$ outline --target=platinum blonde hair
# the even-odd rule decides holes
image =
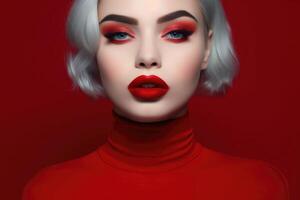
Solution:
[[[104,91],[102,85],[101,86],[100,74],[96,61],[96,54],[99,42],[98,9],[98,0],[75,0],[71,8],[67,21],[67,34],[70,41],[79,50],[75,54],[69,53],[67,64],[68,73],[73,81],[75,87],[79,87],[85,93],[95,98],[100,96],[104,96]],[[211,53],[207,68],[202,71],[198,91],[199,92],[202,88],[212,94],[219,92],[224,92],[227,87],[232,85],[232,81],[238,70],[238,62],[232,43],[231,30],[229,25],[221,3],[219,0],[200,0],[202,13],[203,13],[207,28],[213,30],[212,46]]]

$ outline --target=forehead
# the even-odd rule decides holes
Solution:
[[[166,14],[172,12],[179,10],[185,10],[189,12],[194,15],[197,19],[201,19],[200,0],[99,0],[99,4],[98,8],[99,20],[109,14],[116,14],[130,16],[136,18],[140,21],[148,20],[150,21],[154,21],[161,16]]]

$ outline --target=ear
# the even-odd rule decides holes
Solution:
[[[203,70],[207,68],[210,55],[212,46],[213,31],[211,30],[209,30],[207,38],[206,45],[205,53],[201,66],[201,70]]]

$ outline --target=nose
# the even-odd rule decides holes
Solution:
[[[158,51],[158,48],[155,41],[151,39],[148,38],[148,39],[143,40],[139,47],[138,52],[136,58],[135,66],[138,68],[150,68],[154,67],[159,68],[161,67],[161,60],[160,55]]]

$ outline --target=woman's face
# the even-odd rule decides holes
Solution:
[[[205,25],[198,0],[100,0],[98,8],[98,14],[100,33],[100,38],[99,47],[97,53],[97,61],[100,72],[102,84],[106,95],[112,102],[114,111],[120,115],[135,121],[144,122],[151,122],[160,121],[181,116],[187,111],[189,99],[197,88],[201,70],[206,68],[210,51],[211,31],[206,38],[205,33]],[[154,75],[164,81],[168,88],[165,88],[154,80],[143,79],[145,82],[139,82],[132,88],[132,81],[142,75]],[[154,88],[149,88],[151,84],[154,84]]]

